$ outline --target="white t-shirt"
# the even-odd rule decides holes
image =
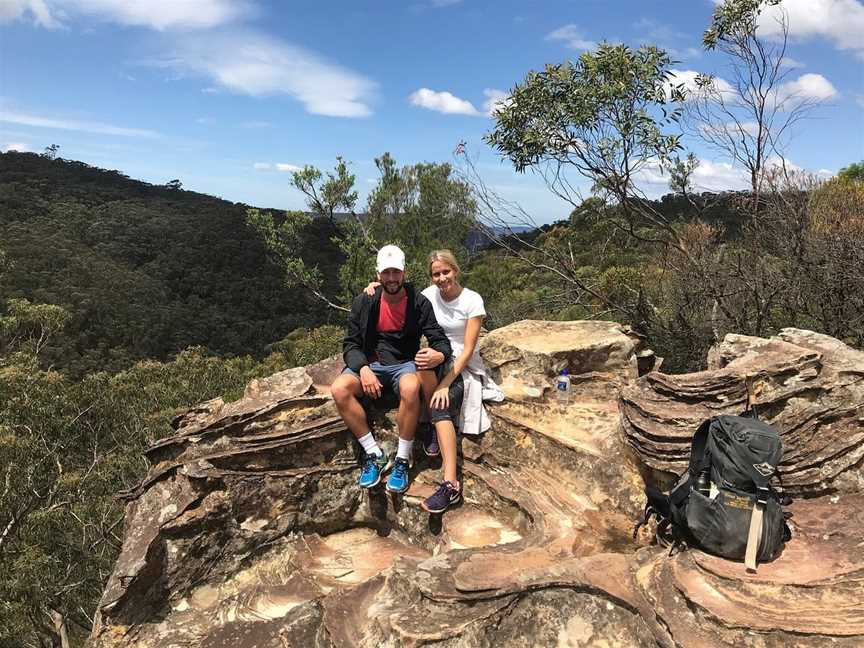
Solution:
[[[431,303],[437,320],[447,336],[451,344],[454,361],[464,350],[466,323],[469,318],[486,315],[483,298],[474,291],[464,287],[458,297],[448,302],[443,299],[438,288],[433,285],[424,289],[422,293]],[[485,373],[485,367],[479,352],[479,343],[475,349],[466,367],[473,373]]]

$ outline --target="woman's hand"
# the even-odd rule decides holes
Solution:
[[[365,293],[370,296],[374,296],[375,291],[380,284],[381,286],[380,282],[374,281],[370,282],[364,290]]]
[[[449,408],[449,387],[439,387],[433,394],[430,400],[430,407],[433,409],[441,409],[441,410]]]
[[[418,370],[426,370],[434,368],[441,364],[445,358],[444,354],[429,347],[426,347],[418,351],[415,357],[415,362]]]

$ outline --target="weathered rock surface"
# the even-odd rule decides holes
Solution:
[[[864,358],[835,340],[803,331],[787,331],[770,340],[730,336],[711,354],[711,370],[685,376],[637,375],[637,357],[646,357],[640,340],[618,324],[602,322],[521,322],[486,335],[481,350],[509,399],[491,406],[493,428],[480,439],[462,439],[460,461],[467,501],[442,517],[426,515],[418,505],[441,477],[437,466],[417,458],[409,491],[402,499],[357,490],[356,447],[333,408],[326,388],[342,366],[337,359],[252,382],[242,400],[227,404],[218,399],[200,405],[175,421],[176,434],[147,450],[152,470],[128,497],[123,550],[104,593],[90,645],[103,648],[126,646],[443,646],[854,646],[864,641],[864,500],[861,471]],[[809,497],[792,504],[794,537],[777,560],[748,575],[743,566],[692,550],[669,557],[644,534],[635,542],[630,533],[641,506],[643,482],[684,466],[691,433],[704,416],[741,409],[747,376],[759,390],[760,413],[780,428],[788,451],[783,468],[792,489]],[[553,379],[564,366],[574,375],[571,402],[556,402]],[[395,445],[392,416],[374,415],[375,428],[387,447]]]
[[[691,434],[701,421],[716,414],[740,414],[745,408],[749,381],[760,417],[775,426],[782,435],[785,456],[780,466],[784,488],[794,496],[810,497],[838,492],[857,493],[864,492],[864,354],[826,336],[796,329],[784,329],[778,336],[768,339],[730,335],[709,354],[709,371],[682,375],[650,374],[623,391],[621,398],[622,425],[627,439],[646,465],[656,470],[680,473],[687,467]]]

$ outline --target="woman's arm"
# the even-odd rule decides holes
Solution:
[[[454,361],[451,372],[444,376],[439,384],[438,389],[447,389],[460,374],[470,361],[476,347],[483,318],[481,315],[469,318],[466,322],[465,337],[465,344],[463,350]]]
[[[364,290],[365,294],[370,296],[374,296],[376,290],[381,284],[377,281],[371,281]]]

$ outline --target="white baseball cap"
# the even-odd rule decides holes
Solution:
[[[378,251],[376,265],[377,272],[382,272],[387,269],[397,269],[404,272],[405,264],[405,254],[400,248],[394,245],[386,245]]]

